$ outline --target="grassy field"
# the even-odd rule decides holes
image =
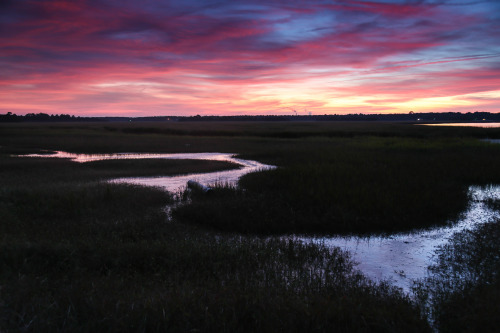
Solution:
[[[78,152],[198,152],[213,151],[237,153],[244,157],[279,166],[277,170],[245,176],[240,182],[246,193],[236,191],[227,198],[223,194],[207,198],[200,197],[190,206],[179,208],[176,217],[190,223],[202,223],[219,230],[266,234],[273,233],[363,233],[400,231],[440,224],[456,219],[467,203],[467,186],[474,184],[499,183],[500,146],[477,140],[477,138],[500,138],[500,129],[454,128],[442,128],[418,126],[406,123],[293,123],[137,123],[57,124],[45,126],[36,124],[3,126],[1,139],[7,149],[27,150],[40,148]],[[239,223],[232,223],[237,216]]]
[[[354,271],[348,254],[316,245],[303,245],[297,241],[283,241],[267,235],[294,233],[378,233],[426,227],[455,219],[467,204],[467,186],[474,184],[500,183],[500,147],[477,138],[500,138],[499,129],[460,129],[432,128],[394,123],[105,123],[73,124],[0,124],[0,331],[165,331],[249,332],[254,331],[341,331],[420,332],[430,330],[420,307],[398,291],[385,284],[374,284]],[[79,164],[64,160],[16,158],[10,154],[38,152],[42,149],[94,153],[119,152],[229,152],[279,166],[276,170],[247,175],[241,181],[239,189],[220,187],[210,196],[192,195],[192,202],[174,211],[175,221],[167,222],[163,208],[172,201],[171,196],[157,189],[105,183],[104,179],[136,175],[161,175],[208,171],[235,167],[229,164],[201,161],[110,161]]]
[[[450,220],[456,220],[468,203],[467,188],[473,184],[499,183],[500,146],[465,137],[445,138],[426,137],[420,138],[395,136],[381,137],[360,135],[350,138],[329,138],[321,137],[294,139],[276,139],[265,145],[258,152],[242,154],[246,157],[281,166],[275,170],[249,174],[240,180],[241,190],[220,189],[211,196],[196,196],[191,205],[179,207],[175,212],[177,218],[187,222],[202,224],[221,231],[264,234],[274,233],[359,234],[403,231],[443,224]]]

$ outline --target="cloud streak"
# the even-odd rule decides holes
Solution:
[[[499,6],[496,2],[480,1],[467,3],[463,1],[311,1],[306,3],[302,1],[220,1],[212,3],[194,0],[178,2],[126,0],[82,0],[74,1],[52,0],[42,1],[20,0],[3,2],[0,16],[0,111],[17,113],[40,112],[99,115],[279,114],[289,112],[288,106],[306,109],[316,114],[335,113],[480,110],[498,112],[498,77],[500,65]]]

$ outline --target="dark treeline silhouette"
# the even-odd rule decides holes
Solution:
[[[50,115],[45,113],[18,115],[9,112],[6,114],[0,114],[0,122],[92,122],[103,121],[110,122],[119,121],[117,122],[174,121],[190,122],[195,121],[397,121],[420,122],[480,122],[484,121],[491,122],[496,122],[500,121],[500,113],[480,112],[474,112],[462,113],[456,112],[434,113],[416,113],[412,112],[405,114],[372,114],[320,115],[265,115],[247,116],[243,115],[237,116],[162,116],[140,117],[84,117],[65,114],[60,114]]]
[[[51,115],[43,113],[33,114],[35,113],[29,113],[25,115],[17,115],[10,112],[3,115],[0,114],[0,122],[43,122],[64,121],[62,122],[70,121],[74,121],[80,118],[66,114],[55,115]]]

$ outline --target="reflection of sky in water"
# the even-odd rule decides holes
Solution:
[[[489,186],[485,187],[471,186],[469,190],[471,199],[470,205],[459,221],[451,226],[418,232],[388,236],[356,237],[296,237],[304,241],[323,244],[327,246],[337,246],[350,252],[354,260],[358,263],[357,267],[367,276],[375,280],[388,279],[395,285],[409,291],[412,281],[426,276],[428,266],[433,263],[435,248],[445,243],[450,236],[454,233],[494,219],[500,217],[499,213],[487,208],[483,201],[489,198],[500,199],[500,186]],[[195,180],[205,185],[220,183],[236,184],[239,178],[244,174],[255,171],[275,168],[258,162],[234,158],[232,154],[220,153],[151,154],[107,154],[91,155],[57,152],[51,155],[43,154],[22,155],[30,157],[49,157],[68,158],[76,162],[88,162],[101,160],[124,159],[191,159],[214,160],[232,162],[241,165],[241,169],[216,172],[164,177],[120,178],[112,181],[151,186],[158,186],[174,193],[185,188],[188,180]]]
[[[205,185],[212,185],[218,183],[236,185],[239,178],[245,174],[256,171],[274,168],[274,166],[267,165],[254,161],[240,159],[234,158],[232,154],[212,153],[195,153],[191,154],[169,154],[169,156],[163,158],[188,159],[192,159],[215,160],[236,163],[242,167],[239,169],[206,173],[192,174],[176,176],[132,178],[124,178],[113,180],[116,182],[123,182],[149,186],[158,186],[175,193],[181,190],[185,189],[188,180],[194,180]]]
[[[420,124],[418,125],[431,126],[444,126],[449,127],[447,126],[458,127],[471,127],[490,128],[498,128],[500,127],[500,123],[438,123],[436,124]]]
[[[325,244],[327,246],[337,246],[350,252],[354,260],[358,263],[357,267],[366,275],[374,280],[387,279],[391,280],[393,284],[409,291],[413,280],[425,277],[427,273],[427,267],[432,264],[436,247],[445,243],[453,233],[470,228],[478,224],[489,222],[496,218],[500,217],[499,213],[488,208],[482,201],[489,198],[500,199],[500,186],[490,186],[486,187],[472,186],[469,189],[472,201],[461,219],[457,223],[447,227],[412,233],[387,236],[357,237],[328,237],[320,238],[298,237],[305,241]]]
[[[225,171],[174,176],[122,178],[112,180],[113,182],[128,183],[149,186],[154,186],[161,187],[170,192],[175,193],[186,188],[186,184],[188,180],[194,180],[206,185],[212,185],[216,183],[227,183],[235,185],[240,177],[246,173],[275,168],[274,166],[266,165],[256,161],[246,160],[233,157],[235,154],[225,153],[187,153],[165,154],[133,153],[99,154],[77,154],[58,151],[53,154],[41,154],[19,155],[25,157],[65,158],[81,163],[107,160],[130,159],[187,159],[224,161],[234,163],[242,166],[238,169]]]

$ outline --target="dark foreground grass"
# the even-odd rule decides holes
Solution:
[[[157,189],[77,180],[87,179],[86,170],[74,170],[73,178],[53,182],[58,167],[24,174],[24,183],[15,184],[3,176],[16,174],[13,170],[1,174],[0,211],[0,332],[86,332],[91,331],[128,332],[191,332],[319,331],[355,332],[426,331],[428,327],[419,310],[407,297],[387,285],[375,285],[354,271],[346,253],[316,245],[304,245],[296,240],[263,239],[219,235],[167,221],[162,209],[171,201],[171,196]],[[16,158],[18,167],[35,161]]]
[[[418,315],[418,309],[406,298],[388,286],[373,286],[361,277],[351,274],[339,254],[313,246],[302,246],[296,242],[256,241],[217,239],[205,235],[201,237],[192,236],[188,239],[167,237],[152,244],[126,244],[113,248],[102,248],[96,244],[61,246],[42,244],[19,245],[8,244],[2,245],[2,284],[10,287],[2,292],[0,324],[3,331],[127,331],[194,331],[222,332],[289,331],[293,332],[314,331],[352,332],[361,331],[427,331],[427,323]],[[315,270],[327,270],[322,275]]]
[[[268,124],[261,130],[259,124],[217,124],[213,130],[202,128],[193,132],[187,124],[177,133],[159,130],[139,130],[126,124],[79,124],[75,126],[18,125],[1,127],[0,219],[0,331],[258,331],[427,331],[428,326],[421,316],[420,309],[405,296],[386,285],[375,285],[354,272],[346,254],[314,245],[303,245],[297,242],[235,236],[231,231],[265,234],[299,232],[328,233],[350,232],[359,233],[391,231],[431,225],[455,218],[466,205],[468,185],[500,183],[500,147],[474,139],[499,135],[496,131],[410,128],[403,124],[361,124],[323,128],[308,124]],[[95,182],[104,179],[132,175],[137,168],[146,175],[165,171],[183,173],[195,166],[189,162],[183,167],[152,162],[123,162],[83,165],[61,160],[11,158],[11,152],[33,152],[39,149],[64,150],[75,152],[192,152],[215,151],[241,153],[245,157],[280,166],[277,170],[249,175],[242,179],[240,190],[220,188],[210,197],[193,196],[193,203],[178,210],[177,219],[190,224],[166,223],[162,208],[172,199],[159,190]],[[200,225],[230,232],[218,235]],[[493,309],[496,300],[490,297],[485,306]],[[233,133],[220,135],[220,130],[229,130]]]
[[[427,310],[438,332],[497,332],[500,325],[500,306],[498,302],[500,298],[500,245],[498,241],[500,237],[500,219],[494,222],[483,225],[473,230],[468,230],[455,234],[449,243],[441,248],[438,252],[439,256],[436,264],[430,268],[432,276],[416,285],[415,292],[420,298],[423,307],[427,303]]]

